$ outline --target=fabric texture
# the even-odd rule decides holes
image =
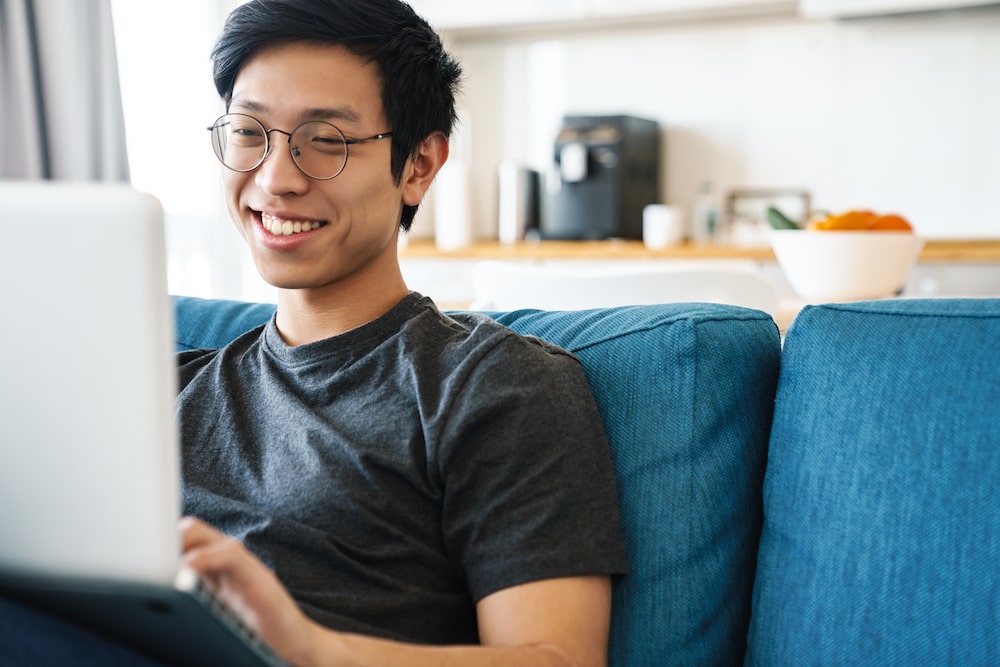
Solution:
[[[178,407],[183,449],[184,509],[240,539],[276,573],[307,614],[330,628],[426,644],[478,643],[474,603],[498,590],[542,579],[625,573],[612,456],[580,363],[573,356],[538,339],[521,337],[480,314],[442,315],[430,300],[412,293],[380,318],[338,336],[293,348],[285,344],[272,319],[219,351],[182,352]]]
[[[575,353],[581,360],[602,413],[615,458],[630,573],[615,585],[609,658],[611,665],[729,665],[742,663],[745,650],[757,546],[762,519],[760,494],[780,352],[779,332],[770,317],[761,312],[713,304],[670,304],[575,312],[518,312],[496,315],[497,319],[518,331],[540,336]]]
[[[612,665],[720,665],[743,662],[762,513],[760,494],[780,355],[779,331],[767,313],[716,304],[667,304],[565,312],[522,311],[488,314],[519,333],[537,336],[574,353],[580,360],[597,403],[613,451],[629,572],[615,581],[609,658]],[[240,333],[267,321],[274,307],[234,302],[216,302],[177,297],[178,348],[219,347]]]
[[[192,297],[174,297],[177,335],[177,351],[200,349],[217,349],[222,348],[244,333],[264,324],[272,317],[276,310],[274,304],[256,303],[216,299],[204,299]]]
[[[761,541],[747,665],[1000,665],[1000,514],[995,510],[1000,471],[1000,300],[894,300],[806,308],[796,319],[786,337],[764,490],[765,524]]]

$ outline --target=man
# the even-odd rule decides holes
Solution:
[[[428,25],[399,0],[254,0],[234,10],[214,51],[215,80],[227,110],[210,128],[214,149],[223,166],[227,207],[262,276],[279,290],[275,318],[221,350],[183,353],[180,358],[181,390],[178,399],[184,465],[184,560],[281,656],[294,665],[600,665],[606,662],[613,575],[624,572],[613,471],[599,416],[577,359],[537,340],[518,336],[483,316],[443,316],[429,300],[408,290],[400,272],[396,243],[447,156],[459,70]]]
[[[624,570],[610,460],[598,415],[577,361],[562,351],[514,335],[484,318],[444,318],[429,301],[407,290],[399,268],[396,242],[447,156],[459,70],[425,22],[398,0],[260,0],[237,8],[214,51],[216,85],[228,109],[211,130],[216,153],[224,165],[227,206],[263,278],[280,289],[275,320],[220,351],[183,355],[179,406],[184,444],[185,510],[205,521],[188,519],[184,525],[185,560],[214,586],[277,651],[295,664],[604,664],[610,612],[610,575]]]

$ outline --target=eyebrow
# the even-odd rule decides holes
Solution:
[[[305,109],[299,116],[303,121],[314,120],[340,120],[357,123],[361,122],[360,114],[351,107],[318,107]],[[267,106],[258,102],[241,98],[235,98],[230,102],[230,107],[235,106],[249,111],[266,114],[270,111]]]

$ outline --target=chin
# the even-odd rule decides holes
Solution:
[[[261,277],[266,283],[275,288],[282,290],[295,290],[306,289],[317,286],[311,282],[304,279],[298,279],[283,275],[275,276],[261,273]]]
[[[287,271],[271,266],[264,266],[260,263],[256,263],[257,272],[264,281],[271,286],[280,289],[300,289],[311,286],[306,278],[300,275],[295,275],[296,271]]]
[[[275,288],[283,290],[300,290],[322,288],[336,281],[332,277],[312,274],[307,275],[299,271],[266,270],[258,266],[258,273],[265,282]]]

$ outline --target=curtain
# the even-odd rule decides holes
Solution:
[[[110,0],[0,0],[0,178],[78,180],[128,181],[129,175]]]

